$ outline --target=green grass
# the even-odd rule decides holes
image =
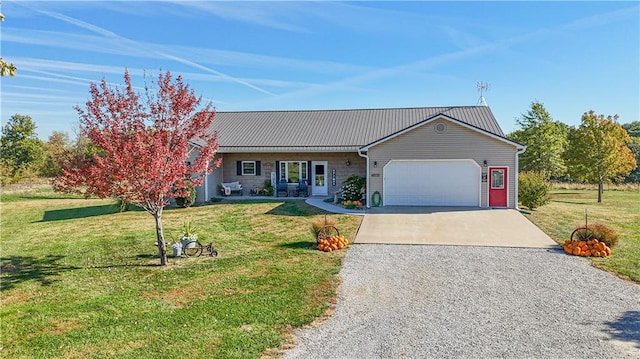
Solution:
[[[15,202],[27,200],[58,199],[78,199],[82,198],[82,195],[58,193],[53,192],[50,185],[45,183],[35,183],[33,184],[19,184],[3,187],[0,196],[0,202]]]
[[[191,217],[203,243],[213,242],[220,253],[217,258],[170,258],[168,267],[160,267],[156,256],[154,222],[152,216],[142,211],[117,213],[109,201],[57,198],[46,191],[32,196],[25,195],[0,203],[1,227],[1,307],[0,311],[1,349],[2,358],[257,358],[268,349],[277,347],[287,340],[292,327],[300,327],[323,315],[335,296],[339,272],[345,251],[326,253],[315,250],[310,228],[313,219],[324,216],[324,212],[299,201],[257,202],[222,202],[206,206],[165,210],[163,220],[167,237],[176,236],[184,220]],[[359,216],[329,215],[336,220],[342,233],[352,240],[361,220]]]
[[[618,245],[612,249],[612,255],[605,258],[588,258],[595,266],[640,283],[640,192],[632,190],[605,191],[603,197],[603,203],[597,203],[597,191],[589,189],[556,189],[552,192],[551,203],[537,209],[527,217],[559,244],[570,238],[572,231],[578,226],[584,226],[585,220],[584,209],[588,208],[588,222],[605,224],[613,228],[620,236]]]

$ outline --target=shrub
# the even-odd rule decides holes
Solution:
[[[326,225],[330,225],[334,226],[336,225],[336,221],[332,218],[327,218],[326,216],[322,218],[317,218],[312,221],[312,230],[314,237],[317,236],[317,235],[321,228],[325,226]]]
[[[117,197],[113,207],[119,212],[124,212],[128,211],[130,207],[128,202],[122,198],[121,197]]]
[[[187,195],[183,197],[175,197],[176,203],[179,207],[181,207],[186,208],[191,206],[195,203],[196,195],[196,191],[192,184],[189,181],[184,189],[178,189],[181,191],[188,191]]]
[[[264,183],[264,195],[267,196],[273,196],[274,190],[270,180],[265,180]]]
[[[595,224],[589,224],[588,227],[594,234],[599,241],[604,242],[607,246],[611,248],[618,244],[618,235],[613,228],[612,228],[604,224],[593,223]]]
[[[532,210],[546,204],[550,201],[550,194],[551,186],[546,177],[542,173],[534,172],[523,172],[519,174],[518,191],[519,200],[523,205]]]
[[[365,178],[355,175],[353,175],[343,182],[342,193],[344,200],[353,201],[362,200],[362,194],[365,193]]]

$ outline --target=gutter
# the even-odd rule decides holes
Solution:
[[[515,154],[515,171],[516,177],[515,186],[515,209],[521,212],[524,211],[518,207],[518,179],[517,179],[519,172],[519,155],[525,152],[527,148],[528,147],[524,146],[519,148],[518,149]]]
[[[369,209],[371,208],[370,193],[369,195],[370,187],[370,161],[368,155],[369,154],[363,154],[361,148],[359,148],[357,152],[359,156],[365,158],[366,160],[366,195],[366,208]]]

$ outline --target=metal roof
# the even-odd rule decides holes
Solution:
[[[448,107],[326,110],[274,111],[217,112],[211,130],[218,131],[219,152],[296,152],[355,151],[360,147],[386,137],[434,116],[442,114],[494,135],[504,138],[504,134],[488,106],[456,106]]]

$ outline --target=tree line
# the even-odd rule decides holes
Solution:
[[[54,131],[46,141],[39,140],[36,130],[36,124],[30,116],[26,115],[14,114],[2,128],[2,133],[0,137],[0,181],[3,186],[9,184],[19,182],[25,179],[39,177],[50,178],[61,174],[61,161],[68,157],[76,157],[80,155],[88,158],[98,151],[97,147],[92,143],[86,135],[80,133],[72,139],[67,132]]]
[[[580,125],[573,127],[553,119],[542,103],[534,101],[529,110],[516,119],[518,129],[507,135],[509,139],[527,146],[526,150],[519,158],[519,171],[534,174],[546,180],[568,181],[594,184],[598,184],[598,202],[602,202],[604,184],[611,183],[627,182],[640,183],[640,120],[622,125],[618,123],[618,116],[597,114],[593,110],[583,113]]]

